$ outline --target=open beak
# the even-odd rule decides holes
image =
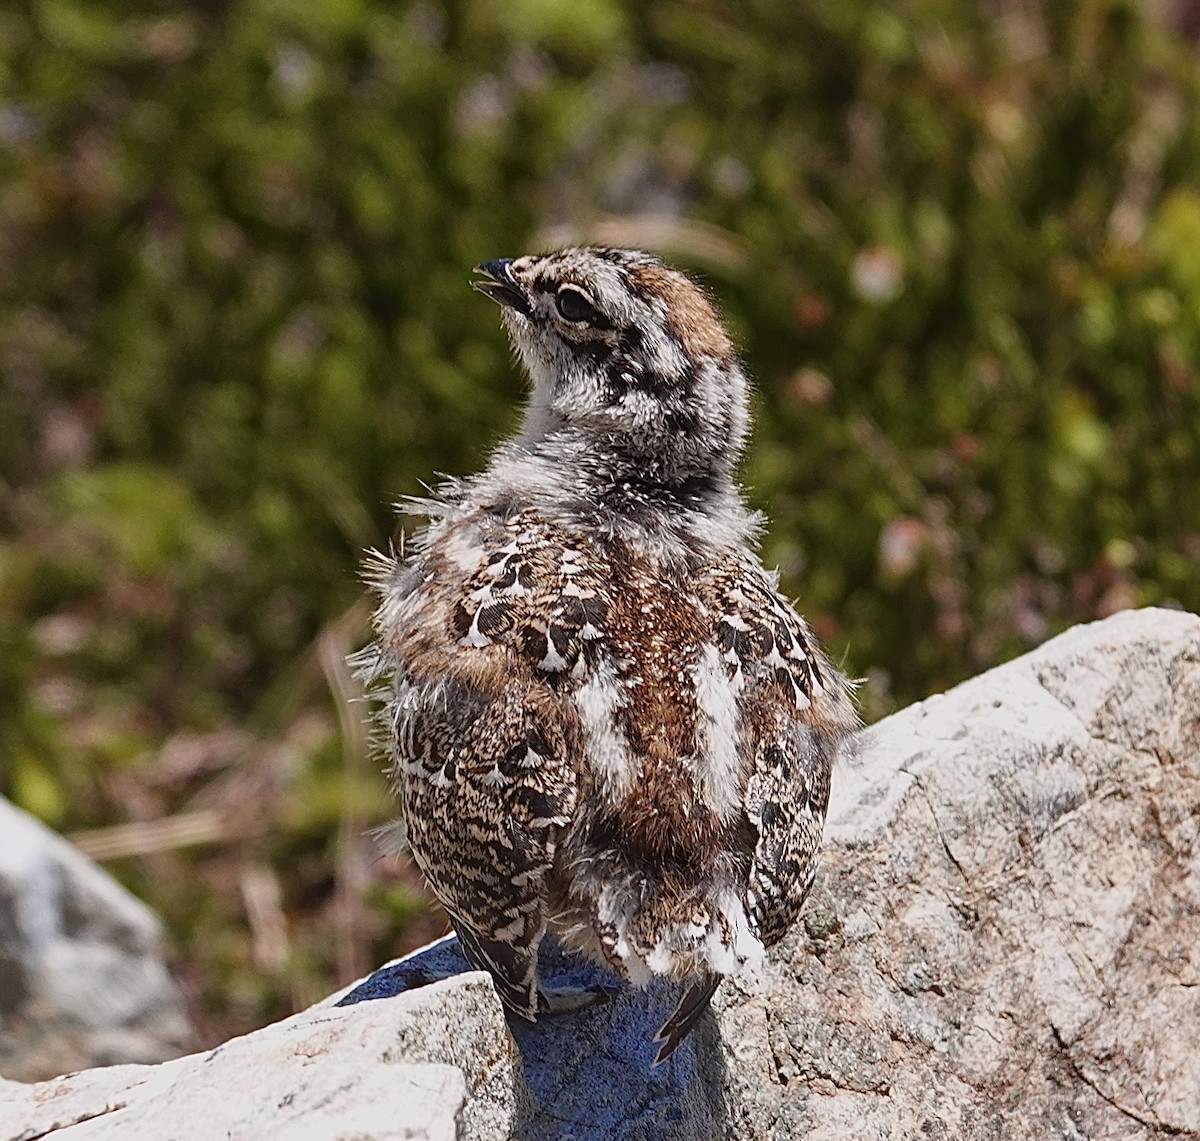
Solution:
[[[504,258],[485,262],[475,267],[475,272],[482,275],[484,279],[472,281],[472,287],[503,306],[515,310],[528,318],[531,313],[531,308],[526,294],[512,276],[510,270],[513,259]]]

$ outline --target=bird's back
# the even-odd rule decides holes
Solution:
[[[552,1004],[537,986],[537,949],[546,931],[638,984],[662,975],[694,982],[660,1034],[664,1059],[696,1024],[718,982],[777,941],[794,921],[813,878],[834,750],[855,721],[844,682],[756,558],[757,518],[744,504],[733,474],[748,430],[748,383],[729,338],[704,291],[687,277],[640,251],[583,248],[483,263],[476,288],[497,302],[533,385],[524,425],[481,472],[428,505],[436,518],[407,561],[384,563],[379,574],[378,642],[365,660],[370,675],[390,682],[383,726],[414,857],[446,908],[471,961],[491,972],[507,1009],[533,1019]]]
[[[851,716],[838,680],[796,616],[752,557],[740,550],[702,542],[639,541],[636,528],[605,530],[548,519],[532,508],[500,516],[486,510],[463,511],[440,524],[392,594],[391,651],[405,666],[391,720],[400,748],[396,767],[415,855],[453,915],[474,909],[494,869],[485,860],[474,883],[463,871],[476,865],[447,840],[458,825],[448,818],[477,802],[491,808],[475,825],[479,835],[501,828],[505,816],[525,819],[540,833],[539,905],[547,925],[567,943],[632,979],[734,972],[794,920],[810,874],[827,799],[830,754]],[[443,742],[430,760],[429,741]]]

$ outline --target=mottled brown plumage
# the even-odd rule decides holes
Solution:
[[[797,917],[811,883],[828,799],[831,755],[855,722],[846,685],[754,555],[759,520],[744,506],[732,475],[747,429],[747,381],[708,299],[695,284],[649,255],[631,251],[578,249],[484,265],[478,288],[497,300],[534,385],[525,425],[477,477],[448,485],[420,506],[433,520],[406,559],[376,558],[378,641],[363,654],[364,673],[384,686],[384,729],[413,857],[447,910],[469,959],[492,974],[505,1007],[531,1019],[549,1007],[537,981],[537,947],[545,932],[639,986],[660,975],[693,984],[659,1035],[662,1061],[691,1030],[718,984],[779,940]]]

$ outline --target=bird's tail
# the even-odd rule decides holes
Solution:
[[[720,975],[708,975],[700,979],[687,990],[673,1012],[667,1019],[654,1037],[654,1041],[661,1043],[653,1065],[657,1066],[669,1058],[693,1029],[704,1013],[721,980]]]

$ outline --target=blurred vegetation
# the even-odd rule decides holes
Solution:
[[[743,478],[773,521],[764,554],[863,687],[871,718],[1014,655],[1071,624],[1144,603],[1200,608],[1200,86],[1195,49],[1179,29],[1130,0],[810,0],[655,0],[457,0],[443,5],[375,0],[12,0],[0,17],[0,792],[81,841],[166,918],[197,1019],[214,1040],[278,1016],[442,929],[403,859],[376,860],[365,832],[391,813],[384,783],[366,752],[342,656],[366,638],[359,552],[395,533],[390,502],[438,472],[470,472],[514,421],[522,389],[493,308],[466,285],[475,262],[578,239],[652,246],[709,281],[758,382],[758,428]]]

